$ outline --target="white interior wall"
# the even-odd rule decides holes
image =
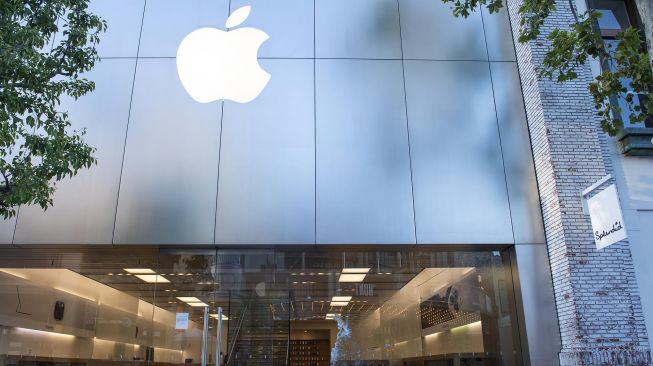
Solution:
[[[154,361],[182,363],[185,358],[191,358],[195,361],[200,359],[202,333],[199,325],[191,321],[188,330],[180,331],[175,329],[175,314],[66,269],[0,269],[0,293],[4,300],[0,305],[0,354],[104,359],[119,360],[144,359],[146,346],[154,346]],[[65,314],[62,322],[51,319],[55,300],[65,301]],[[226,326],[222,340],[226,343]],[[215,336],[211,336],[211,343],[215,344]]]
[[[480,323],[442,332],[434,336],[423,337],[422,333],[420,313],[420,303],[429,298],[443,288],[473,273],[473,268],[428,268],[421,272],[383,304],[378,310],[373,312],[353,327],[352,332],[353,338],[357,340],[362,359],[389,359],[392,365],[401,365],[402,358],[417,357],[448,353],[483,352],[483,341]]]

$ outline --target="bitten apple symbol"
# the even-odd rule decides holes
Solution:
[[[258,63],[258,48],[270,37],[264,32],[255,28],[242,28],[231,31],[223,31],[219,29],[206,27],[195,30],[187,35],[179,46],[176,60],[178,73],[182,84],[191,97],[199,103],[207,103],[218,100],[230,100],[240,103],[248,103],[257,97],[269,82],[271,75],[263,70]],[[251,6],[245,6],[236,10],[228,17],[225,26],[228,30],[241,24],[248,17],[251,10]]]

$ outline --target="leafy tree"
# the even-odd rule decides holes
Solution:
[[[106,28],[106,22],[88,11],[88,0],[1,0],[0,5],[0,214],[7,218],[15,215],[15,207],[24,204],[39,204],[44,210],[51,204],[56,182],[66,177],[73,177],[80,169],[89,167],[97,162],[93,155],[95,149],[84,142],[83,137],[86,131],[73,131],[67,113],[58,110],[61,96],[68,95],[76,99],[94,89],[94,83],[83,78],[80,74],[90,70],[98,59],[96,47],[99,42],[99,36]]]
[[[648,95],[653,85],[653,75],[651,59],[645,49],[645,43],[638,30],[631,26],[616,35],[617,43],[616,47],[605,43],[596,27],[598,19],[603,15],[597,11],[591,10],[579,16],[570,2],[575,22],[568,30],[555,29],[547,36],[551,43],[543,61],[543,66],[540,70],[540,75],[555,79],[560,83],[578,78],[576,69],[593,58],[601,61],[604,66],[602,72],[588,87],[593,99],[603,130],[612,136],[616,135],[623,126],[622,109],[615,101],[625,100],[630,123],[640,123],[653,118],[653,98],[640,99],[640,104],[634,102],[634,95]],[[518,41],[522,43],[536,40],[546,19],[555,9],[555,0],[525,0],[518,11],[521,17]],[[497,13],[503,6],[503,0],[441,0],[446,3],[452,3],[454,17],[468,17],[471,12],[485,5],[490,13]]]

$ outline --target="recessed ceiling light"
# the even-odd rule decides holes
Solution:
[[[162,276],[158,275],[136,275],[134,276],[148,283],[169,283],[171,282]]]
[[[126,272],[134,274],[152,274],[157,273],[153,270],[148,268],[123,268]]]
[[[352,296],[333,296],[332,301],[341,302],[347,302],[351,300],[352,298]]]
[[[199,298],[195,297],[175,297],[179,300],[185,302],[202,302]]]
[[[338,281],[341,282],[363,282],[366,276],[366,274],[350,274],[345,273],[341,274]]]
[[[188,302],[187,305],[194,307],[208,307],[208,304],[201,302]]]
[[[346,301],[340,302],[336,301],[332,301],[330,304],[330,306],[346,306],[350,303]]]
[[[365,274],[369,273],[370,269],[371,268],[343,268],[342,273],[350,273]]]

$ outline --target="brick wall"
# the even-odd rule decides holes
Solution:
[[[589,66],[579,70],[579,80],[561,84],[537,76],[537,67],[541,64],[548,45],[546,35],[555,28],[567,28],[574,21],[568,1],[558,1],[556,10],[548,20],[539,39],[527,44],[515,44],[527,113],[551,267],[562,345],[559,357],[561,365],[634,365],[651,364],[651,355],[630,251],[627,243],[619,243],[600,251],[595,250],[589,217],[583,213],[580,191],[611,172],[612,165],[602,146],[607,141],[601,138],[590,95],[587,91],[587,84],[592,78]],[[515,40],[519,27],[518,8],[523,0],[507,0]]]

